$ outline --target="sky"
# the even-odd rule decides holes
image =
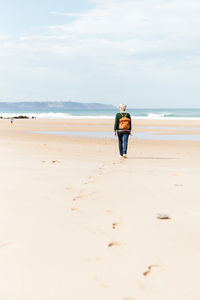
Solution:
[[[200,107],[200,0],[194,0],[55,0],[0,0],[0,101],[64,101],[97,102],[117,105],[122,102],[127,103],[129,107],[138,108]]]

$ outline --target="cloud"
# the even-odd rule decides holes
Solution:
[[[83,56],[100,58],[101,62],[105,59],[105,63],[107,63],[107,59],[112,57],[112,60],[123,59],[127,59],[131,62],[137,60],[155,61],[156,59],[160,62],[161,59],[174,63],[176,58],[184,60],[185,56],[197,57],[199,47],[200,31],[199,33],[200,21],[199,15],[200,3],[196,0],[171,0],[167,1],[161,0],[95,0],[96,7],[82,13],[56,12],[51,13],[60,15],[73,17],[70,23],[59,25],[49,26],[41,34],[25,36],[21,36],[10,43],[11,47],[21,48],[31,52],[62,55],[62,58],[72,56]],[[5,43],[4,47],[9,48],[9,43]]]
[[[165,82],[174,80],[193,81],[190,72],[190,78],[186,75],[192,70],[196,76],[199,72],[200,56],[199,46],[200,42],[200,20],[199,16],[200,6],[199,0],[93,0],[94,7],[86,11],[74,13],[66,12],[49,12],[58,16],[66,17],[66,21],[61,25],[47,26],[38,33],[13,37],[0,35],[0,55],[1,65],[18,65],[25,68],[44,68],[44,75],[47,69],[54,70],[58,77],[59,71],[62,77],[66,69],[68,80],[70,76],[76,80],[79,73],[82,81],[84,77],[91,81],[98,72],[98,81],[106,79],[118,78],[119,82],[130,81],[134,78],[138,83],[145,79],[150,81]]]
[[[200,21],[198,12],[200,8],[200,4],[197,0],[183,1],[176,0],[174,1],[150,0],[132,1],[125,0],[107,1],[94,1],[98,4],[96,8],[92,9],[85,15],[81,15],[69,24],[57,25],[49,27],[50,32],[55,35],[65,37],[73,36],[81,47],[83,52],[87,47],[88,55],[92,55],[89,50],[96,44],[95,51],[99,47],[101,54],[102,48],[109,54],[112,48],[114,56],[116,52],[124,52],[124,55],[131,53],[132,56],[146,53],[151,58],[153,54],[158,55],[158,51],[165,56],[167,52],[171,55],[178,52],[183,55],[188,51],[195,51],[198,45],[200,36],[199,29]]]
[[[105,35],[117,33],[117,38],[122,38],[120,34],[123,34],[138,38],[148,38],[155,37],[159,38],[158,34],[167,35],[173,33],[173,35],[180,33],[188,33],[190,28],[198,32],[198,27],[193,25],[198,25],[200,22],[198,16],[198,10],[200,7],[200,3],[195,0],[187,1],[181,1],[177,0],[173,1],[150,0],[136,1],[119,0],[117,1],[100,1],[100,4],[96,8],[92,9],[85,15],[84,14],[70,24],[65,24],[57,26],[52,26],[49,28],[64,32],[70,32],[76,34],[105,34]]]

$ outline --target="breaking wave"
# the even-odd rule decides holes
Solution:
[[[100,111],[96,110],[97,111],[82,110],[84,111],[57,112],[52,111],[48,112],[32,112],[28,111],[28,112],[23,111],[19,112],[0,112],[0,117],[5,118],[16,117],[21,115],[26,116],[30,118],[45,119],[114,119],[117,111],[115,110]],[[131,113],[133,119],[138,119],[161,120],[199,120],[200,118],[200,110],[179,110],[163,111],[149,110],[140,109],[142,110],[136,109],[137,110],[131,109],[127,111]]]

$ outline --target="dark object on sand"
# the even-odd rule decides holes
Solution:
[[[159,213],[157,214],[157,218],[163,220],[167,220],[171,219],[169,215],[165,214],[161,213],[163,214]]]
[[[21,115],[13,117],[13,119],[29,119],[29,117]]]

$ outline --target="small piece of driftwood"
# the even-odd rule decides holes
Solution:
[[[169,215],[168,214],[158,213],[157,216],[157,218],[162,220],[166,220],[169,219],[167,220],[171,219]]]

